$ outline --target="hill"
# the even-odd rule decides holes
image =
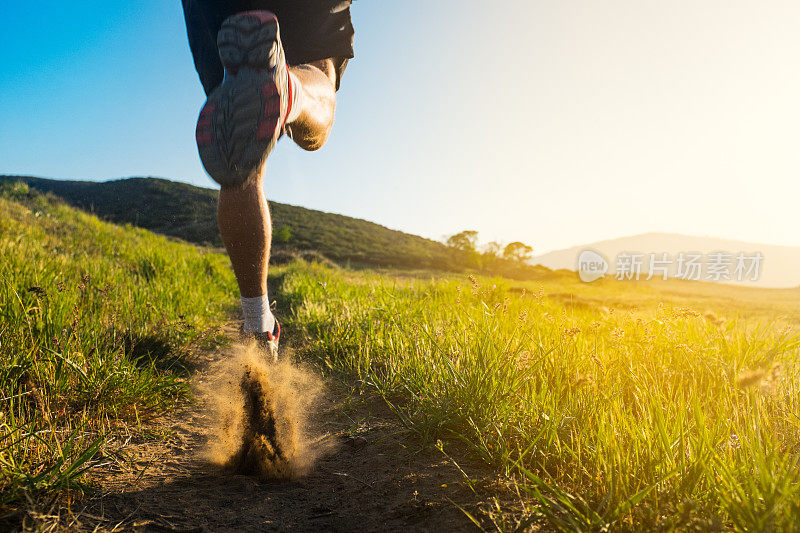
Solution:
[[[648,254],[655,253],[659,256],[665,252],[674,260],[679,253],[699,253],[705,255],[721,251],[736,254],[740,253],[751,254],[759,252],[763,255],[759,280],[742,282],[752,286],[776,288],[800,287],[800,247],[778,246],[715,238],[663,233],[648,233],[638,235],[602,241],[555,251],[533,258],[531,262],[548,268],[576,270],[577,259],[582,250],[591,249],[604,255],[611,263],[610,273],[614,272],[614,260],[620,252]],[[646,260],[641,272],[649,272]],[[669,274],[674,275],[674,264]]]
[[[131,178],[100,182],[54,180],[27,176],[0,176],[0,181],[22,181],[33,189],[54,194],[72,206],[91,212],[104,219],[116,223],[126,223],[198,244],[222,246],[216,223],[217,191],[159,178]],[[441,243],[387,228],[378,224],[359,219],[277,202],[269,202],[275,230],[273,246],[275,250],[287,249],[314,250],[337,262],[381,266],[392,266],[452,270],[459,267],[449,250]]]
[[[498,257],[478,259],[476,255],[454,250],[439,242],[391,229],[369,221],[277,202],[269,202],[273,224],[273,252],[314,251],[342,265],[405,268],[462,272],[467,270],[487,275],[498,275],[518,279],[536,279],[549,274],[548,269]],[[125,223],[201,245],[222,246],[216,223],[217,191],[160,178],[138,177],[99,182],[56,180],[27,176],[0,175],[0,183],[21,182],[40,192],[52,194],[74,207],[90,212],[105,220],[119,224]],[[273,253],[273,259],[279,258],[281,253]]]

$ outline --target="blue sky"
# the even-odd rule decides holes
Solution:
[[[800,22],[800,5],[785,0],[761,4],[740,0],[652,2],[609,0],[533,1],[511,0],[490,4],[474,1],[399,2],[356,0],[352,9],[356,35],[356,55],[343,78],[333,135],[324,150],[308,154],[282,141],[268,163],[266,188],[269,199],[365,218],[391,227],[435,238],[467,228],[480,230],[482,240],[524,240],[540,251],[653,230],[800,246],[796,200],[800,195],[800,61],[796,30]],[[194,123],[204,98],[188,49],[180,2],[45,1],[4,5],[0,29],[0,171],[57,178],[99,180],[136,175],[153,175],[212,187],[195,154]]]

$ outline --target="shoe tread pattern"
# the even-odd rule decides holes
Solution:
[[[236,14],[226,20],[219,31],[217,42],[221,61],[225,69],[225,80],[211,94],[198,122],[197,137],[201,160],[210,176],[223,186],[236,186],[257,178],[266,158],[279,138],[279,119],[287,113],[288,97],[285,93],[287,72],[280,42],[279,28],[276,20],[263,15],[264,11]]]

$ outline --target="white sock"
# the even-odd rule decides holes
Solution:
[[[250,298],[241,297],[241,303],[244,319],[244,329],[249,332],[260,333],[273,331],[275,326],[275,319],[269,307],[269,299],[267,294],[258,297]]]
[[[298,118],[303,108],[303,93],[302,86],[298,78],[289,71],[289,76],[291,80],[292,88],[292,103],[290,112],[286,119],[286,123],[289,124]]]

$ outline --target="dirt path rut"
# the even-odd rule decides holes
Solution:
[[[163,418],[153,427],[165,430],[166,437],[128,446],[128,461],[105,469],[99,480],[102,490],[78,518],[86,529],[130,531],[467,531],[477,529],[453,502],[473,510],[476,497],[465,485],[460,471],[436,450],[419,451],[419,445],[409,441],[381,400],[359,395],[345,385],[331,380],[309,413],[309,435],[322,452],[305,476],[281,482],[261,480],[252,476],[226,473],[204,459],[209,430],[219,431],[209,417],[208,404],[202,399],[192,406]],[[225,351],[203,355],[196,381],[202,384],[215,366],[224,363]]]

